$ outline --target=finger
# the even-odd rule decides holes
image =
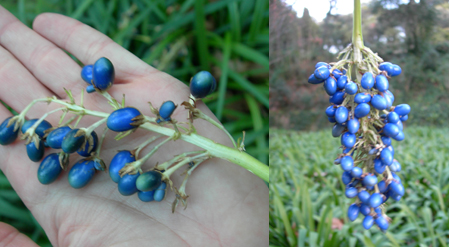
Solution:
[[[0,45],[7,49],[43,84],[60,97],[66,96],[63,88],[82,90],[85,85],[82,82],[79,74],[81,70],[80,66],[63,51],[53,44],[26,26],[0,5]]]
[[[110,38],[96,30],[74,19],[62,15],[50,13],[45,13],[36,17],[33,24],[33,29],[41,35],[63,49],[69,52],[85,64],[93,64],[99,57],[106,57],[112,61],[116,70],[118,79],[126,80],[127,76],[135,76],[153,72],[157,70],[149,66],[134,55],[116,43]]]
[[[34,99],[48,97],[54,94],[38,81],[36,79],[14,56],[2,47],[0,45],[0,99],[15,110],[19,112]]]
[[[7,223],[0,222],[0,246],[21,246],[25,247],[34,246],[32,247],[37,246],[30,238],[25,235],[21,233],[16,229],[10,225],[6,224]]]

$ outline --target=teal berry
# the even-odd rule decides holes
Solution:
[[[41,160],[43,158],[45,150],[44,144],[42,140],[39,140],[39,145],[40,146],[36,147],[34,142],[33,141],[26,145],[27,154],[31,161],[37,162]]]
[[[14,125],[16,124],[12,123],[8,128],[7,126],[9,122],[12,117],[10,117],[5,120],[4,120],[0,126],[0,144],[3,145],[7,145],[13,143],[16,139],[18,135],[18,130],[14,131]]]
[[[114,67],[110,60],[104,57],[103,57],[99,59],[98,59],[93,66],[93,74],[92,81],[94,86],[102,91],[104,91],[108,89],[113,85],[115,77],[115,72]]]
[[[89,157],[93,151],[94,152],[95,152],[97,147],[98,141],[98,137],[95,131],[92,131],[91,135],[93,139],[93,144],[91,148],[90,145],[86,137],[86,141],[84,146],[85,147],[80,149],[76,152],[80,155],[84,157]],[[91,150],[89,153],[89,149],[91,149]]]
[[[93,65],[87,65],[82,68],[81,75],[82,79],[87,83],[91,85],[92,84],[93,76]]]
[[[136,159],[134,155],[134,154],[127,150],[123,150],[121,151],[120,151],[115,155],[111,161],[109,168],[109,174],[111,178],[114,182],[119,183],[120,179],[119,171],[128,163],[134,162]]]
[[[137,189],[141,191],[149,191],[157,189],[161,184],[162,182],[162,175],[160,172],[153,170],[154,171],[149,171],[144,173],[139,176],[136,182]]]
[[[74,188],[77,189],[85,187],[92,179],[94,175],[96,170],[95,167],[95,162],[92,160],[87,160],[83,159],[79,161],[71,168],[68,177],[69,184]]]
[[[116,132],[121,132],[131,130],[136,128],[139,127],[135,125],[138,118],[142,116],[142,115],[138,109],[131,107],[125,107],[127,108],[123,108],[116,110],[109,115],[107,119],[107,127],[112,130]]]
[[[45,157],[38,168],[37,175],[39,182],[45,185],[53,182],[57,179],[60,174],[62,170],[59,160],[59,155],[58,153],[54,153]]]
[[[93,85],[88,85],[86,88],[87,93],[91,93],[96,92],[96,91]]]
[[[190,82],[190,92],[193,97],[198,98],[203,98],[212,93],[216,88],[216,83],[217,85],[215,78],[207,71],[201,71],[199,72],[193,76]],[[319,80],[321,79],[317,78],[315,78]],[[312,83],[315,84],[317,83]]]
[[[86,141],[86,136],[81,131],[79,134],[80,129],[74,129],[67,133],[63,139],[61,147],[64,152],[67,153],[73,153],[77,151],[82,148],[83,145]]]
[[[166,183],[164,182],[162,182],[160,186],[155,190],[154,195],[154,200],[159,202],[163,200],[165,198],[166,190]]]
[[[150,202],[154,200],[154,196],[155,192],[154,190],[152,191],[138,191],[138,197],[141,201],[146,202]]]
[[[131,174],[127,174],[120,178],[120,180],[118,183],[118,189],[120,193],[121,194],[125,196],[129,196],[137,192],[138,190],[136,186],[136,181],[138,178],[140,174],[141,173],[137,173],[132,175]]]
[[[52,128],[52,126],[48,121],[44,120],[36,127],[35,132],[40,138],[43,138],[46,130]],[[24,133],[38,121],[38,119],[32,119],[27,121],[22,125],[21,132]]]
[[[50,147],[54,149],[59,149],[63,146],[62,145],[63,140],[67,133],[71,132],[71,128],[67,126],[63,126],[55,129],[50,132],[46,138],[46,142],[48,145]]]

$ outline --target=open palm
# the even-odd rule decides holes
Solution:
[[[189,207],[184,211],[180,206],[173,215],[170,207],[175,197],[169,190],[165,201],[145,203],[140,201],[136,195],[126,197],[121,195],[107,173],[98,172],[91,183],[84,188],[77,190],[69,187],[66,171],[51,185],[43,185],[38,182],[36,174],[39,166],[26,157],[24,143],[17,141],[10,145],[0,147],[0,168],[6,175],[16,191],[44,229],[54,246],[109,246],[114,245],[147,246],[264,246],[268,245],[268,191],[264,181],[242,168],[222,160],[213,159],[203,163],[193,174],[189,180],[187,190]],[[171,100],[178,104],[188,99],[189,91],[185,85],[176,79],[151,67],[99,32],[73,19],[58,14],[42,14],[36,18],[33,25],[34,31],[28,28],[0,5],[0,99],[17,111],[21,111],[31,100],[54,95],[59,98],[67,99],[63,88],[70,89],[78,102],[86,85],[80,78],[81,67],[62,50],[68,51],[85,64],[93,64],[99,57],[107,57],[115,65],[116,77],[114,85],[108,92],[117,99],[126,94],[126,105],[137,107],[144,115],[151,115],[148,100],[157,108],[164,100]],[[103,145],[101,156],[108,165],[117,150],[133,149],[152,135],[146,131],[139,131],[119,141],[115,141],[111,130]],[[184,152],[199,149],[178,139],[166,144],[145,164],[144,170]],[[31,241],[6,224],[0,224],[0,245],[11,241],[19,246],[34,245]],[[213,126],[202,120],[196,120],[194,124],[199,133],[220,143],[231,145],[226,135]],[[100,94],[85,95],[84,104],[87,109],[111,112],[111,107]],[[37,103],[26,117],[37,118],[50,109],[60,107],[52,104]],[[172,118],[185,122],[187,112],[179,106]],[[87,115],[79,125],[86,127],[99,119]],[[179,187],[182,181],[181,170],[172,175],[173,183]],[[0,121],[11,115],[5,107],[0,106]],[[210,116],[214,116],[204,104],[199,103],[197,107]],[[54,114],[48,118],[55,126],[59,118]],[[71,156],[71,165],[80,158],[77,154]],[[102,126],[96,131],[101,136]],[[144,149],[143,155],[150,149]]]

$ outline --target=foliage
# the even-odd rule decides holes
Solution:
[[[393,144],[395,148],[395,157],[402,163],[402,171],[398,173],[403,182],[406,193],[400,202],[387,201],[387,213],[393,220],[388,231],[384,235],[376,226],[367,231],[362,228],[360,215],[354,223],[348,220],[346,213],[351,201],[344,196],[344,185],[341,181],[341,167],[332,164],[334,159],[341,150],[338,138],[331,138],[329,127],[326,131],[314,132],[302,132],[270,130],[270,211],[270,246],[428,246],[449,246],[449,200],[447,196],[449,173],[449,143],[441,136],[447,136],[449,128],[411,127],[406,129],[406,139],[398,145]]]
[[[1,4],[24,23],[31,27],[32,22],[37,15],[44,12],[56,12],[75,18],[107,35],[147,63],[177,78],[187,84],[192,76],[201,70],[208,70],[214,75],[218,83],[217,91],[204,100],[209,107],[222,122],[235,139],[242,136],[242,130],[246,131],[245,145],[247,152],[267,164],[268,158],[268,54],[269,50],[268,25],[268,0],[221,0],[217,1],[193,0],[173,0],[169,1],[157,0],[120,0],[104,1],[83,0],[20,1],[4,0]],[[45,234],[26,209],[3,175],[0,179],[2,186],[1,196],[10,197],[10,202],[0,196],[0,220],[8,222],[30,236],[41,245],[45,245]]]

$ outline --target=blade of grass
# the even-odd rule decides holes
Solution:
[[[296,237],[291,227],[291,224],[287,215],[287,213],[283,204],[282,201],[277,193],[277,190],[275,190],[274,201],[275,207],[278,208],[279,212],[279,214],[283,222],[284,227],[286,232],[287,232],[287,238],[289,242],[290,246],[292,246],[296,244]]]
[[[232,51],[236,54],[242,57],[261,65],[267,70],[269,69],[269,61],[268,57],[258,51],[240,43],[234,43],[232,47]]]
[[[221,121],[224,106],[224,102],[226,95],[229,67],[229,63],[231,51],[231,35],[232,34],[228,33],[225,36],[225,44],[223,50],[223,59],[221,63],[221,75],[219,83],[219,96],[217,102],[217,108],[215,114],[217,118]]]
[[[208,71],[210,70],[209,63],[209,58],[208,45],[206,37],[205,13],[204,8],[204,0],[196,0],[195,3],[195,28],[196,42],[200,64],[203,71],[204,70]]]
[[[266,0],[256,0],[256,4],[255,9],[253,15],[253,19],[251,23],[249,34],[249,41],[250,43],[254,43],[256,37],[259,32],[262,21],[263,16],[265,8],[265,6],[267,2]]]
[[[71,16],[71,18],[78,19],[83,15],[83,14],[90,6],[94,1],[95,0],[85,0],[75,11]]]
[[[245,98],[247,102],[250,112],[254,128],[252,128],[256,131],[262,130],[263,128],[263,122],[262,117],[260,112],[260,108],[257,103],[255,99],[251,95],[247,94],[245,94]],[[259,135],[261,136],[258,136],[256,141],[257,147],[260,150],[267,148],[265,136],[263,135]],[[267,156],[265,155],[260,155],[259,154],[258,159],[265,164],[267,163]]]
[[[231,24],[231,30],[233,39],[235,42],[239,42],[241,38],[241,32],[240,17],[238,9],[238,4],[237,2],[233,2],[228,4],[229,19]]]
[[[32,220],[29,215],[29,211],[21,209],[12,205],[0,198],[0,208],[3,210],[0,210],[0,216],[6,217],[12,219],[18,220],[18,221],[27,223],[28,224],[32,224]]]
[[[256,88],[253,84],[239,74],[230,69],[229,70],[229,77],[236,82],[242,86],[245,90],[251,94],[260,102],[266,107],[268,108],[269,106],[269,101],[268,97],[264,96],[265,95]]]

